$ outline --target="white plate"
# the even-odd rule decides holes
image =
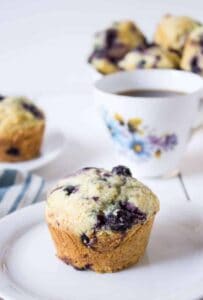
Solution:
[[[138,265],[114,274],[98,274],[91,271],[79,272],[60,261],[55,255],[55,251],[47,228],[43,220],[44,216],[44,203],[37,204],[19,211],[5,218],[0,221],[0,298],[7,300],[99,300],[150,300],[166,300],[170,299],[185,300],[196,300],[203,296],[203,220],[202,216],[203,206],[194,203],[186,202],[184,204],[175,206],[168,204],[163,206],[155,224],[147,252]]]
[[[62,151],[64,146],[65,146],[65,137],[61,131],[57,129],[49,129],[48,132],[45,132],[45,136],[40,156],[34,159],[22,162],[8,163],[1,162],[0,165],[0,169],[15,169],[21,171],[29,171],[34,170],[43,166],[49,163],[55,159],[61,152]]]

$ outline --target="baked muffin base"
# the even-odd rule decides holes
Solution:
[[[140,225],[135,225],[125,233],[111,233],[110,238],[105,234],[98,237],[98,242],[94,248],[85,246],[81,241],[80,237],[75,235],[69,230],[63,230],[60,228],[55,227],[50,224],[48,226],[55,245],[58,257],[66,263],[71,265],[78,270],[83,270],[90,269],[99,273],[110,272],[114,272],[128,267],[138,262],[141,256],[143,255],[147,245],[154,219],[154,216],[144,224]]]
[[[43,123],[38,126],[37,126],[30,128],[25,128],[22,130],[20,130],[11,136],[0,136],[0,161],[3,162],[13,162],[24,161],[29,160],[38,156],[39,156],[44,133],[45,126]]]

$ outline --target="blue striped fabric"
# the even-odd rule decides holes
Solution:
[[[22,173],[18,171],[14,170],[4,170],[0,172],[0,218],[8,214],[13,212],[18,209],[33,203],[35,203],[41,200],[44,189],[45,182],[44,179],[36,175],[29,173]]]
[[[3,173],[0,178],[0,202],[1,202],[9,186],[12,186],[14,184],[17,172],[18,171],[12,170],[7,170],[3,171]]]
[[[38,202],[39,198],[42,193],[45,183],[44,179],[43,179],[37,193],[35,197],[32,202],[33,203],[34,203]]]
[[[29,188],[29,186],[31,182],[31,174],[27,174],[26,178],[23,184],[22,188],[20,192],[14,201],[13,204],[9,210],[8,214],[9,213],[10,213],[16,210],[18,206],[24,195]]]

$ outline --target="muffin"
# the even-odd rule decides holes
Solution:
[[[112,61],[108,58],[104,56],[103,57],[103,52],[98,50],[98,51],[95,52],[93,56],[90,60],[91,65],[100,73],[104,75],[111,74],[116,72],[119,71],[119,68],[116,63]]]
[[[201,26],[192,31],[187,40],[184,48],[183,55],[181,61],[181,68],[188,71],[191,71],[200,75],[203,76],[203,26]]]
[[[135,47],[145,44],[145,38],[140,30],[133,22],[129,21],[123,21],[121,22],[116,22],[109,28],[100,32],[95,35],[94,45],[92,53],[89,58],[89,63],[93,65],[100,73],[105,74],[109,74],[118,71],[117,62],[125,56],[125,54]]]
[[[147,245],[155,216],[159,209],[159,201],[151,190],[137,180],[133,178],[129,169],[123,166],[118,166],[113,168],[111,172],[103,169],[95,168],[85,168],[68,177],[57,184],[49,194],[46,204],[46,220],[57,251],[57,256],[66,263],[79,270],[91,269],[97,272],[114,272],[130,266],[138,262],[138,261],[143,254]]]
[[[118,64],[121,69],[126,70],[133,70],[139,68],[145,69],[152,68],[178,68],[179,66],[180,57],[175,53],[171,51],[164,49],[157,45],[153,44],[150,45],[136,48],[128,53],[126,55]]]
[[[7,162],[15,162],[28,160],[37,157],[40,153],[40,149],[42,142],[44,132],[45,124],[45,120],[43,112],[37,107],[28,99],[24,97],[5,97],[1,96],[0,101],[0,161]]]
[[[185,41],[189,33],[197,27],[200,26],[200,23],[190,18],[185,16],[181,16],[165,15],[162,19],[160,23],[157,27],[155,34],[155,42],[160,45],[164,48],[168,49],[172,49],[177,52],[181,53],[185,43]]]

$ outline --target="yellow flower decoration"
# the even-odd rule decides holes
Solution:
[[[162,157],[161,156],[161,150],[157,150],[155,153],[155,157],[158,158]]]
[[[143,149],[142,145],[138,144],[135,144],[133,148],[136,153],[140,153],[144,150]]]
[[[139,127],[142,123],[142,119],[138,118],[132,118],[128,120],[128,127],[131,132],[140,132],[138,133],[143,134],[143,131],[139,129]]]
[[[114,119],[120,123],[122,125],[124,125],[124,121],[121,115],[117,113],[114,115]]]

